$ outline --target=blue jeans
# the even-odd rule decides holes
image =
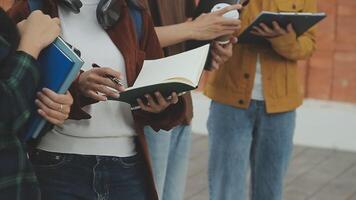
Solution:
[[[296,115],[295,111],[276,114],[267,114],[264,101],[252,101],[248,109],[239,109],[223,104],[218,103],[213,101],[210,108],[210,113],[208,121],[209,141],[209,187],[211,200],[242,200],[246,199],[246,175],[250,165],[251,171],[251,200],[282,200],[283,185],[283,181],[289,162],[293,146],[293,139]]]
[[[164,131],[156,132],[150,127],[145,127],[145,134],[151,158],[151,159],[156,187],[160,200],[183,200],[185,187],[189,155],[191,144],[191,126],[186,126],[182,125],[174,128],[170,132]]]
[[[40,150],[36,150],[31,156],[31,160],[35,168],[41,188],[42,195],[42,199],[47,200],[148,200],[148,186],[145,180],[145,172],[143,158],[138,155],[123,158],[119,157],[95,156],[90,156],[71,154],[52,153]]]

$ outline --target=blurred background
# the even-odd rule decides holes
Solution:
[[[298,110],[296,136],[295,134],[295,148],[293,158],[286,181],[285,200],[356,200],[356,63],[356,0],[318,0],[319,10],[327,13],[328,17],[318,26],[317,50],[311,59],[300,62],[300,82],[306,98],[304,105]],[[208,200],[207,163],[208,156],[207,151],[208,140],[206,126],[207,113],[210,101],[199,92],[204,86],[207,74],[205,74],[199,90],[193,93],[195,117],[193,121],[193,140],[185,200]],[[6,9],[11,7],[13,0],[0,0],[0,6]]]

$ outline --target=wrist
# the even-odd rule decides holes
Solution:
[[[38,58],[39,54],[40,53],[42,49],[38,44],[25,40],[21,40],[19,46],[17,50],[20,51],[26,52],[26,53],[30,55],[36,59]]]
[[[195,22],[193,21],[187,21],[183,23],[182,24],[183,27],[184,25],[183,32],[186,36],[186,39],[189,40],[195,40],[199,39],[197,37],[197,33],[195,25]]]

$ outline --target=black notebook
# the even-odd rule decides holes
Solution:
[[[197,88],[202,74],[209,50],[209,45],[205,45],[205,46],[164,58],[155,60],[145,60],[142,69],[133,86],[120,93],[119,99],[109,98],[109,100],[115,100],[125,102],[129,104],[133,107],[137,107],[137,98],[141,98],[145,102],[144,94],[150,94],[153,96],[154,92],[159,91],[163,96],[167,98],[174,92],[178,94],[188,91],[193,90]]]
[[[260,23],[264,23],[268,26],[272,28],[272,22],[276,20],[282,28],[286,28],[288,24],[292,24],[294,29],[296,32],[297,36],[300,36],[326,17],[326,13],[295,13],[289,12],[280,13],[264,11],[260,13],[260,14],[253,23],[240,34],[238,38],[240,43],[244,43],[263,44],[269,42],[265,38],[252,34],[251,32],[254,26],[259,26]]]

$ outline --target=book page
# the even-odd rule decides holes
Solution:
[[[202,72],[209,52],[210,45],[206,45],[201,47],[172,56],[160,59],[154,60],[146,60],[140,73],[134,85],[131,89],[165,82],[166,81],[172,81],[171,79],[177,78],[178,79],[187,79],[194,84],[193,87],[197,86]]]

